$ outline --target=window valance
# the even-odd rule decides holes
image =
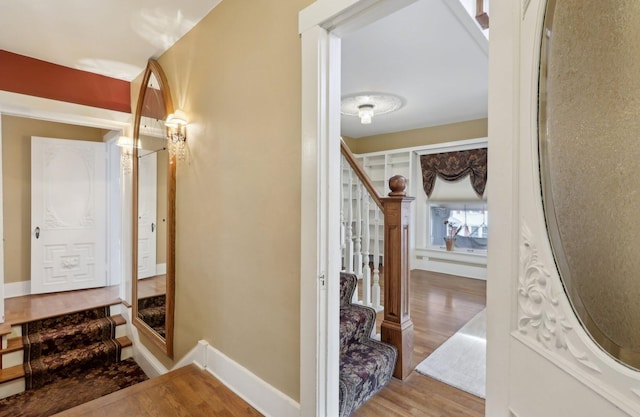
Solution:
[[[436,178],[439,177],[447,181],[457,181],[469,175],[472,187],[481,198],[484,193],[487,180],[487,148],[476,149],[443,153],[424,155],[420,157],[422,172],[424,190],[427,196],[430,197],[435,185]]]

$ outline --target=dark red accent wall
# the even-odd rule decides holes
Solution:
[[[122,112],[131,113],[130,82],[75,69],[12,53],[4,50],[0,50],[0,90],[8,91],[23,94]]]

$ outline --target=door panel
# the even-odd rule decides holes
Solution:
[[[33,137],[31,160],[32,227],[31,250],[31,293],[46,293],[104,286],[106,281],[105,264],[106,240],[105,228],[106,220],[106,175],[105,164],[106,150],[105,143]]]
[[[157,153],[140,154],[138,165],[139,169],[138,180],[139,187],[138,192],[138,279],[154,276],[157,274],[156,268],[157,236]]]

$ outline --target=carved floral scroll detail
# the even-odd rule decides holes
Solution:
[[[520,261],[521,269],[518,284],[518,302],[519,310],[517,327],[521,334],[533,334],[538,342],[548,350],[566,350],[580,363],[593,371],[601,373],[599,367],[592,362],[586,353],[577,348],[568,335],[573,329],[562,309],[556,291],[550,279],[551,275],[539,259],[538,250],[533,241],[531,232],[527,226],[523,224]]]

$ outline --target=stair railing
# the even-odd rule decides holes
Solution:
[[[384,311],[384,319],[381,325],[381,341],[397,346],[398,356],[393,376],[404,380],[413,370],[412,358],[413,350],[413,323],[410,317],[409,298],[409,237],[411,204],[414,198],[405,196],[406,180],[403,176],[394,176],[389,181],[389,187],[391,191],[387,197],[381,197],[378,193],[369,177],[357,161],[346,144],[341,140],[341,151],[343,159],[341,230],[344,269],[357,275],[363,286],[361,303]],[[380,301],[379,267],[382,258],[384,262],[384,309]],[[373,284],[371,280],[370,255],[373,255]],[[379,237],[379,223],[384,222],[383,235]],[[380,240],[383,240],[383,256],[380,257]],[[371,211],[371,200],[377,206]],[[370,226],[373,217],[373,237]]]
[[[383,215],[381,198],[370,179],[357,162],[348,148],[343,141],[342,148],[342,197],[341,224],[343,270],[353,273],[358,277],[358,285],[362,291],[355,290],[353,301],[374,308],[377,312],[384,311],[381,301],[380,280],[380,266],[383,261],[381,241],[383,237],[379,227],[382,223]]]

